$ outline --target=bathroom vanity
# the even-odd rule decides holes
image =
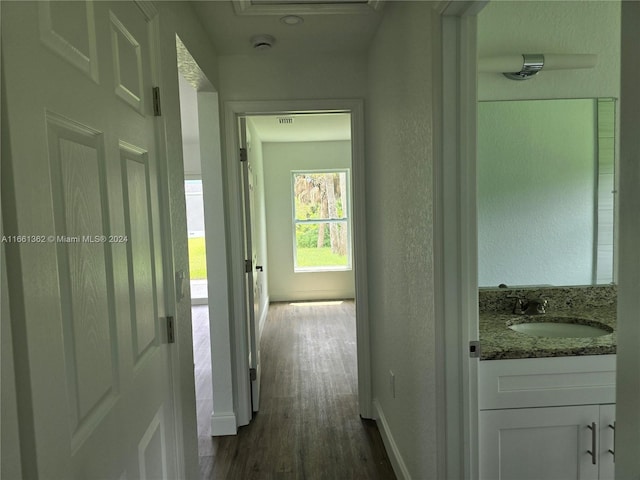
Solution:
[[[480,292],[480,326],[481,358],[479,369],[480,478],[484,480],[571,479],[614,479],[615,395],[615,287],[568,287],[549,289],[528,289],[522,292],[498,290]],[[559,323],[564,320],[606,327],[601,335],[590,337],[554,337],[538,336],[515,331],[508,326],[513,323],[550,321]],[[548,298],[549,306],[546,314],[529,316],[513,314],[513,297]]]

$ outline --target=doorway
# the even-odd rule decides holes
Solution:
[[[287,119],[293,117],[294,125],[298,117],[313,114],[349,114],[347,128],[350,133],[351,175],[350,184],[353,201],[351,206],[352,224],[352,258],[353,290],[356,301],[357,354],[359,403],[360,416],[371,419],[369,336],[367,316],[365,231],[362,102],[356,100],[328,101],[227,102],[225,111],[227,162],[227,173],[229,224],[231,243],[230,260],[232,265],[238,265],[240,269],[232,268],[233,309],[244,314],[236,316],[234,347],[237,354],[233,372],[238,380],[235,384],[236,411],[238,426],[248,424],[252,418],[250,367],[250,349],[247,307],[245,293],[247,289],[245,275],[237,273],[244,271],[245,260],[243,215],[242,208],[242,177],[239,154],[241,148],[239,118],[251,117],[249,123],[267,119],[267,117]],[[292,274],[294,269],[293,246],[294,239],[292,199],[288,193],[285,200],[290,206],[281,208],[286,212],[288,225],[285,229],[291,246],[289,253]],[[285,180],[286,192],[292,192],[293,173],[289,169]],[[248,143],[255,149],[256,141],[249,130]],[[318,292],[316,299],[327,298],[328,292]],[[274,294],[273,286],[269,283],[269,295]],[[269,253],[270,270],[275,270]],[[267,223],[271,223],[271,217],[266,215]],[[285,125],[291,125],[290,120],[285,120]],[[266,280],[271,283],[271,275]],[[263,142],[269,144],[277,142]]]
[[[198,93],[195,87],[186,80],[183,74],[178,74],[183,157],[185,180],[184,184],[187,219],[189,268],[189,280],[192,305],[207,305],[206,249],[205,240],[204,208],[200,139],[198,115]]]
[[[348,112],[301,112],[293,114],[261,115],[242,117],[239,124],[242,154],[242,192],[246,279],[245,283],[249,362],[251,386],[252,412],[259,411],[261,370],[260,355],[260,341],[270,301],[282,301],[351,299],[355,297],[351,211],[351,118]]]
[[[183,133],[183,150],[188,234],[183,239],[185,246],[189,245],[191,276],[182,281],[191,283],[192,323],[198,433],[200,439],[209,439],[213,435],[227,435],[236,433],[230,384],[231,360],[228,354],[229,346],[229,307],[228,302],[225,215],[223,192],[218,94],[180,40],[176,37],[180,91],[181,122]],[[199,451],[200,457],[210,455],[211,451]],[[210,443],[200,441],[200,448]],[[217,255],[205,255],[207,251]]]

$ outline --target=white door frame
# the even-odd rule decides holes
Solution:
[[[209,80],[180,38],[176,36],[177,48],[176,74],[182,74],[196,88],[202,187],[203,191],[205,235],[205,250],[216,254],[206,256],[207,276],[207,299],[210,330],[213,407],[211,414],[211,435],[236,435],[237,428],[231,391],[232,375],[230,332],[230,322],[227,251],[225,221],[224,179],[221,146],[219,95],[215,87]],[[180,346],[182,354],[179,361],[183,376],[188,374],[193,381],[193,362],[192,337],[185,337]],[[190,420],[192,391],[184,389],[175,394],[183,396],[183,416]],[[191,435],[191,427],[184,422],[184,436]],[[184,183],[184,174],[181,168],[182,178],[173,180],[173,183]],[[175,231],[175,237],[184,237],[186,231]],[[189,313],[191,309],[190,297],[189,302]],[[184,239],[176,244],[183,244]]]
[[[488,2],[484,0],[442,2],[436,7],[441,16],[441,57],[442,67],[440,117],[438,121],[440,154],[434,163],[435,223],[434,257],[436,296],[436,329],[439,367],[438,388],[438,437],[446,442],[438,459],[438,478],[477,479],[479,466],[478,445],[478,409],[477,376],[478,359],[469,357],[469,341],[478,339],[477,225],[476,204],[476,120],[477,98],[477,15]]]
[[[237,425],[247,425],[251,420],[250,383],[247,345],[243,237],[241,202],[238,116],[318,111],[350,112],[352,121],[352,165],[353,229],[354,255],[356,307],[357,355],[359,413],[364,418],[371,418],[371,374],[367,287],[365,203],[364,150],[364,130],[363,101],[356,99],[348,100],[293,100],[271,101],[231,101],[225,103],[225,146],[226,158],[228,222],[230,246],[229,256],[230,260],[232,300],[232,319],[230,344],[233,353],[234,373],[233,391]]]
[[[637,27],[640,16],[640,4],[636,2],[622,2],[621,21],[621,82],[620,105],[620,136],[619,259],[625,259],[618,264],[618,291],[616,409],[616,478],[623,479],[637,478],[640,471],[640,458],[637,453],[640,440],[640,417],[638,413],[638,390],[640,383],[637,367],[640,362],[638,343],[640,339],[640,298],[637,293],[640,282],[640,252],[637,247],[640,236],[640,223],[637,218],[640,205],[640,191],[638,187],[640,176],[640,139],[638,132],[640,121],[640,95],[637,91],[637,80],[640,69],[637,59],[639,50],[638,43],[640,36]]]

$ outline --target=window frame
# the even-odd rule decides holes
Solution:
[[[351,172],[349,167],[342,168],[318,169],[303,169],[291,170],[291,189],[290,193],[292,217],[292,235],[293,239],[292,246],[294,273],[348,272],[353,270],[352,239],[352,223]],[[346,177],[345,183],[346,187],[347,208],[345,210],[343,205],[343,218],[337,219],[315,219],[297,220],[296,215],[295,190],[295,180],[297,175],[306,174],[326,174],[328,173],[344,173]],[[297,225],[312,224],[323,224],[340,223],[346,223],[347,233],[346,241],[347,245],[347,265],[323,266],[313,266],[301,267],[297,265],[297,239],[296,235]]]

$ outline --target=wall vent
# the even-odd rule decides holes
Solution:
[[[293,124],[294,120],[294,118],[292,117],[277,117],[278,121],[278,123],[282,125],[287,124]]]

